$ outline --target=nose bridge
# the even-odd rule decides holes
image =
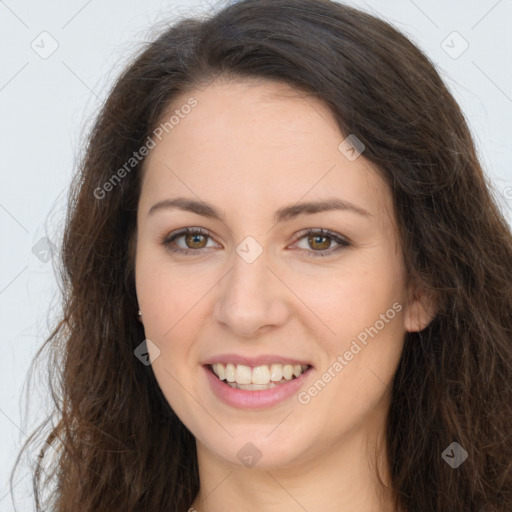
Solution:
[[[263,250],[253,259],[257,247],[250,239],[239,244],[232,260],[232,269],[223,281],[221,294],[216,305],[216,319],[227,326],[239,336],[251,336],[264,326],[281,324],[286,318],[286,307],[284,303],[281,288],[276,282],[276,278],[269,269],[268,252]]]

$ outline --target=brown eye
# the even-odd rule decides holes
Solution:
[[[203,249],[207,248],[208,239],[211,238],[207,232],[199,228],[187,228],[175,233],[172,233],[164,238],[161,242],[164,247],[173,252],[183,253],[185,254],[194,253],[201,254]],[[184,239],[184,242],[178,244],[177,240]]]
[[[186,234],[188,235],[184,235],[185,242],[188,248],[197,249],[203,248],[206,244],[207,239],[206,235],[200,234]]]
[[[207,243],[211,238],[208,232],[200,228],[187,228],[171,234],[164,238],[161,242],[164,247],[173,252],[185,254],[194,254],[199,255],[203,253],[203,249],[208,248]],[[328,256],[342,249],[351,245],[349,241],[341,236],[327,230],[319,229],[307,229],[298,240],[307,239],[307,247],[298,248],[301,252],[305,252],[314,257],[319,256]],[[184,245],[178,244],[177,240],[184,239]],[[335,248],[331,247],[334,241],[337,245]]]
[[[351,245],[351,243],[340,235],[330,231],[322,229],[309,229],[302,233],[304,234],[298,240],[306,239],[308,247],[306,248],[303,247],[299,249],[308,253],[314,257],[328,256],[333,254],[338,251]],[[331,246],[334,241],[338,246],[333,248]]]
[[[308,242],[312,248],[320,250],[327,250],[331,244],[331,242],[330,237],[316,235],[314,236],[308,236]],[[323,242],[320,241],[323,240]]]

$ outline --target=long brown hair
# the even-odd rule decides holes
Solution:
[[[63,303],[62,317],[41,349],[51,350],[50,380],[58,421],[43,438],[59,455],[46,475],[34,464],[33,482],[38,511],[47,507],[56,512],[187,511],[199,490],[195,440],[164,399],[151,369],[133,356],[145,335],[138,321],[133,262],[137,204],[143,160],[125,166],[152,134],[166,108],[177,95],[204,86],[217,76],[260,78],[279,81],[319,98],[333,111],[343,135],[354,134],[365,144],[364,156],[375,164],[391,188],[408,276],[436,295],[437,316],[421,333],[408,333],[394,383],[386,433],[397,510],[412,512],[510,512],[512,504],[512,236],[481,167],[463,114],[427,57],[389,24],[359,10],[325,0],[246,0],[235,3],[204,19],[185,19],[175,23],[139,53],[116,82],[92,129],[86,151],[71,188],[61,256]],[[441,454],[455,441],[469,454],[459,468],[453,469]],[[44,504],[41,499],[43,489],[49,494]],[[35,431],[23,449],[37,436]],[[40,455],[48,455],[47,444]]]

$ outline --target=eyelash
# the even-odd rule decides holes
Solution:
[[[301,233],[297,241],[309,236],[330,238],[340,245],[334,248],[318,251],[309,251],[305,249],[299,249],[300,252],[304,251],[307,253],[313,253],[312,257],[323,257],[331,255],[351,245],[349,241],[343,238],[331,231],[323,229],[315,229],[309,228]],[[196,249],[186,249],[171,247],[171,243],[182,236],[191,234],[192,235],[202,235],[211,238],[208,232],[201,228],[186,228],[174,233],[172,233],[164,237],[160,242],[167,249],[174,253],[187,254],[195,253],[195,255],[199,254],[206,248]]]

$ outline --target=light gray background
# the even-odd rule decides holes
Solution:
[[[28,389],[26,379],[30,362],[48,334],[48,323],[59,304],[59,293],[53,271],[65,210],[67,188],[88,128],[115,77],[129,57],[142,41],[153,38],[151,27],[184,12],[198,13],[216,6],[216,0],[191,1],[151,0],[142,1],[84,0],[39,2],[35,0],[0,0],[1,65],[0,70],[1,183],[0,196],[1,257],[0,274],[0,304],[2,332],[0,366],[0,512],[13,510],[7,486],[7,479],[20,446],[49,403],[45,387],[44,366]],[[512,218],[512,151],[508,140],[512,134],[512,34],[510,27],[512,0],[428,0],[368,0],[347,2],[382,17],[404,32],[424,50],[435,63],[464,111],[476,140],[482,162],[510,222]],[[15,481],[18,510],[32,510],[30,479],[24,463]],[[53,259],[41,239],[46,236],[56,245]],[[29,416],[25,410],[25,393],[29,389]],[[51,46],[59,46],[50,56]]]

